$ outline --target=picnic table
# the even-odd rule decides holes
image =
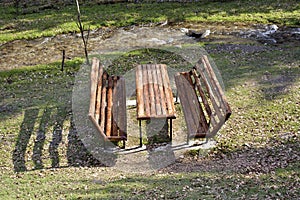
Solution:
[[[137,66],[136,71],[136,84],[137,106],[137,120],[139,121],[140,141],[140,146],[142,146],[142,137],[141,122],[142,120],[157,119],[165,119],[170,120],[170,139],[172,142],[172,119],[176,118],[172,91],[167,71],[167,66],[164,64],[143,64]]]
[[[190,138],[207,138],[214,137],[221,127],[227,121],[231,114],[231,109],[227,101],[219,82],[207,56],[204,55],[192,69],[188,71],[175,73],[175,83],[177,92],[180,102],[187,127],[187,145]],[[100,63],[98,59],[94,58],[91,73],[91,90],[89,116],[92,122],[96,127],[102,137],[107,141],[123,141],[123,146],[125,149],[125,142],[127,138],[126,90],[124,77],[112,75],[108,74]],[[172,120],[176,118],[174,100],[166,65],[164,64],[141,64],[136,67],[136,74],[136,92],[137,119],[139,123],[140,145],[142,147],[142,120],[161,119],[169,120],[169,129],[170,141],[172,141]]]

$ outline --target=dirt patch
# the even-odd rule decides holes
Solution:
[[[267,147],[261,148],[252,148],[246,147],[242,150],[230,153],[224,154],[218,154],[212,157],[207,159],[199,157],[195,158],[189,157],[183,158],[179,160],[174,164],[162,170],[164,172],[189,172],[212,171],[223,171],[247,174],[250,173],[269,173],[273,171],[278,168],[284,168],[288,166],[293,163],[298,163],[300,160],[300,154],[299,150],[300,146],[298,142],[285,143],[284,140],[293,140],[298,138],[297,133],[286,133],[279,137],[283,141],[273,141],[271,145]]]
[[[123,46],[126,42],[126,37],[131,42],[140,45],[137,39],[143,35],[144,41],[159,44],[176,44],[176,42],[183,43],[192,43],[200,40],[190,37],[188,37],[179,30],[184,27],[198,31],[211,30],[211,34],[206,38],[199,42],[207,43],[205,47],[209,53],[238,52],[250,53],[273,50],[276,46],[268,46],[260,44],[257,38],[249,37],[243,38],[244,33],[248,33],[253,32],[251,28],[244,25],[224,25],[220,24],[214,25],[201,24],[203,25],[183,24],[163,27],[158,26],[148,27],[133,26],[129,27],[116,29],[104,28],[91,31],[88,47],[89,54],[98,54],[99,52]],[[25,66],[29,66],[39,64],[44,64],[61,60],[62,56],[62,51],[65,50],[67,59],[71,59],[79,56],[83,56],[83,46],[80,34],[76,33],[71,33],[48,37],[31,40],[17,40],[0,45],[0,52],[2,61],[0,64],[0,70],[5,70]],[[279,32],[273,34],[272,36],[282,43],[284,41],[295,44],[299,43],[298,29],[283,29]]]

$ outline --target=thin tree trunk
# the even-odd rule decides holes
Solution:
[[[89,64],[88,52],[87,49],[88,41],[90,30],[90,28],[88,28],[88,33],[86,37],[84,37],[84,27],[82,26],[81,17],[80,9],[78,0],[76,0],[77,9],[78,17],[77,15],[78,21],[77,25],[80,30],[82,39],[83,40],[84,48],[85,55],[86,59],[86,63]]]

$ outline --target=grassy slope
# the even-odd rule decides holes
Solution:
[[[1,110],[0,121],[0,173],[1,199],[76,199],[127,199],[131,198],[140,199],[200,199],[231,199],[235,197],[246,198],[280,198],[295,199],[300,196],[299,191],[299,166],[293,154],[299,150],[299,103],[300,95],[299,62],[300,48],[291,46],[269,52],[262,52],[258,54],[235,52],[229,54],[223,53],[212,55],[223,76],[227,89],[226,94],[233,110],[233,115],[217,137],[218,143],[217,147],[207,155],[206,159],[213,155],[230,157],[232,154],[245,155],[245,151],[255,152],[250,155],[256,157],[254,167],[246,172],[242,170],[248,162],[247,158],[236,169],[227,164],[225,170],[220,170],[213,161],[208,168],[204,167],[189,173],[182,169],[174,173],[158,173],[142,175],[129,174],[122,172],[112,172],[112,168],[94,167],[67,167],[70,163],[68,141],[68,132],[70,125],[70,117],[72,87],[75,74],[83,60],[79,59],[68,62],[64,72],[59,71],[59,63],[36,66],[8,71],[1,71],[0,76],[0,106]],[[24,154],[25,164],[28,169],[40,167],[32,157],[36,143],[36,137],[39,130],[46,132],[42,153],[42,158],[44,169],[17,173],[12,170],[16,167],[14,156],[17,146],[22,148],[23,139],[28,139]],[[58,148],[60,168],[50,168],[54,160],[49,154],[49,146],[53,138],[54,127],[63,120],[63,138]],[[31,16],[31,23],[23,25],[33,30],[36,15],[24,15],[25,18]],[[283,6],[282,16],[288,16],[290,11]],[[292,19],[286,24],[294,24],[293,17],[288,17],[284,20]],[[207,5],[209,10],[213,10],[213,3]],[[255,17],[253,21],[259,22],[262,17]],[[262,170],[274,165],[271,171]],[[58,26],[59,22],[55,22],[51,29]],[[275,15],[271,19],[283,20]],[[262,169],[257,171],[257,165],[261,165]],[[112,8],[120,5],[105,5]],[[243,13],[236,8],[236,13]],[[246,13],[250,13],[251,9],[247,9]],[[189,169],[193,165],[185,165]],[[130,6],[144,6],[130,4]],[[73,149],[73,154],[78,153]],[[273,7],[271,2],[268,6]],[[221,165],[224,165],[221,158]],[[16,21],[10,23],[20,23]]]
[[[0,193],[4,199],[26,198],[43,199],[68,199],[81,198],[85,199],[96,198],[106,199],[131,198],[143,199],[146,195],[149,199],[160,198],[198,199],[199,195],[208,199],[240,197],[288,197],[292,199],[299,195],[296,189],[299,185],[299,166],[294,158],[289,158],[288,152],[296,153],[299,148],[299,126],[297,117],[299,113],[299,92],[300,84],[299,73],[299,48],[295,48],[293,54],[289,51],[267,52],[255,57],[251,54],[235,55],[214,54],[215,60],[222,73],[227,89],[227,96],[233,110],[233,115],[222,130],[217,138],[219,145],[205,156],[237,154],[241,156],[247,151],[253,151],[252,156],[256,156],[255,162],[259,162],[262,169],[255,167],[247,172],[243,171],[243,165],[247,166],[248,160],[239,161],[241,166],[237,165],[237,170],[226,163],[227,171],[219,170],[219,164],[210,163],[208,168],[199,168],[190,173],[178,169],[176,174],[163,173],[147,174],[143,176],[114,171],[110,168],[97,167],[87,168],[65,167],[73,163],[69,161],[68,133],[69,128],[71,88],[75,74],[82,60],[67,62],[65,72],[59,70],[59,63],[4,72],[1,72],[1,106],[2,112],[0,129],[1,145],[5,148],[1,148],[1,188]],[[14,162],[14,154],[17,146],[23,146],[17,139],[28,138],[25,155],[25,164],[28,170],[39,166],[33,160],[35,141],[38,131],[43,128],[43,123],[48,123],[45,127],[46,140],[43,148],[42,159],[44,169],[30,171],[22,173],[14,173],[12,169],[18,165]],[[64,121],[64,129],[62,143],[58,146],[60,169],[51,168],[53,160],[49,154],[49,146],[52,140],[55,124],[60,121]],[[270,71],[273,78],[287,76],[287,81],[272,82],[262,81],[266,71]],[[51,111],[47,120],[44,115],[47,109]],[[235,64],[234,60],[242,60],[244,57],[245,61],[239,64]],[[290,133],[288,138],[281,138],[282,134]],[[272,170],[263,171],[274,165]],[[249,75],[249,69],[256,73]],[[12,84],[7,82],[8,78],[12,79]],[[263,63],[260,67],[255,63]],[[280,86],[280,91],[274,89]],[[228,66],[232,68],[228,73]],[[276,56],[276,52],[281,54]],[[189,163],[185,167],[189,168]]]
[[[266,24],[271,23],[289,25],[299,25],[300,11],[298,0],[288,1],[275,1],[269,0],[267,1],[231,1],[224,3],[209,1],[201,1],[197,3],[190,3],[186,4],[178,3],[166,3],[124,4],[112,4],[104,5],[82,6],[82,20],[86,26],[84,27],[93,29],[105,26],[125,26],[135,24],[145,24],[161,22],[167,19],[171,22],[186,22],[201,23],[206,22],[213,23],[217,22],[222,23],[226,22],[230,23],[234,22],[253,23],[262,23]],[[46,10],[41,13],[37,13],[15,16],[13,7],[0,7],[1,16],[0,25],[0,43],[18,39],[26,39],[35,38],[43,36],[52,36],[56,34],[71,32],[77,31],[76,20],[76,10],[75,6],[69,6],[56,10]]]

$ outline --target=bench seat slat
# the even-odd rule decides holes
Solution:
[[[172,90],[170,87],[170,85],[167,71],[166,67],[167,66],[162,64],[158,66],[161,68],[162,82],[164,86],[165,84],[164,91],[165,95],[164,95],[166,100],[167,106],[167,115],[175,115],[175,109],[173,101],[173,97]]]
[[[158,90],[160,98],[161,106],[161,115],[167,115],[166,99],[165,96],[164,90],[163,88],[162,75],[161,71],[158,66],[156,66],[157,76],[157,80]]]
[[[97,95],[96,99],[95,114],[95,119],[98,123],[99,122],[100,114],[101,102],[102,86],[102,81],[103,71],[103,67],[100,67],[98,76],[97,80],[98,78],[97,88],[96,97]],[[99,61],[98,59],[97,63]]]
[[[107,86],[106,88],[107,82],[107,74],[106,71],[103,75],[102,80],[102,86],[101,99],[100,116],[101,116],[100,119],[99,126],[100,124],[100,128],[104,133],[105,131],[105,126],[106,122],[105,124],[106,116],[106,109],[107,101],[106,103],[107,90]]]
[[[152,116],[156,115],[156,108],[154,92],[154,85],[153,78],[154,74],[152,73],[154,73],[154,69],[152,65],[147,65],[143,66],[145,67],[147,71],[148,83],[143,83],[148,85],[148,88],[150,99],[149,105],[150,109],[150,116]],[[148,116],[148,113],[147,114]]]
[[[147,98],[144,97],[148,97],[149,93],[149,84],[147,84],[149,76],[148,78],[148,76],[147,67],[143,65],[141,71],[142,69],[143,77],[143,82],[142,86],[143,88],[142,92],[143,96],[142,101],[144,104],[144,108],[143,115],[147,117],[150,117],[151,113],[150,106],[150,100]]]
[[[162,111],[162,106],[163,102],[161,102],[161,95],[164,95],[162,94],[161,94],[159,90],[158,79],[158,75],[161,75],[157,73],[158,69],[157,65],[152,65],[151,68],[152,74],[153,86],[155,102],[155,114],[159,116],[160,114],[161,116],[163,112]]]
[[[118,90],[117,85],[118,78],[117,76],[113,76],[113,94],[112,99],[113,99],[112,116],[112,131],[111,136],[118,136],[118,121],[119,105],[118,107],[119,101],[117,94],[118,92],[122,92]]]
[[[117,121],[119,132],[119,136],[122,138],[127,138],[127,124],[126,103],[126,96],[125,79],[122,77],[120,77],[119,82],[118,80],[117,87],[119,92],[117,92],[118,105],[118,112],[116,116],[115,117],[119,120]]]

